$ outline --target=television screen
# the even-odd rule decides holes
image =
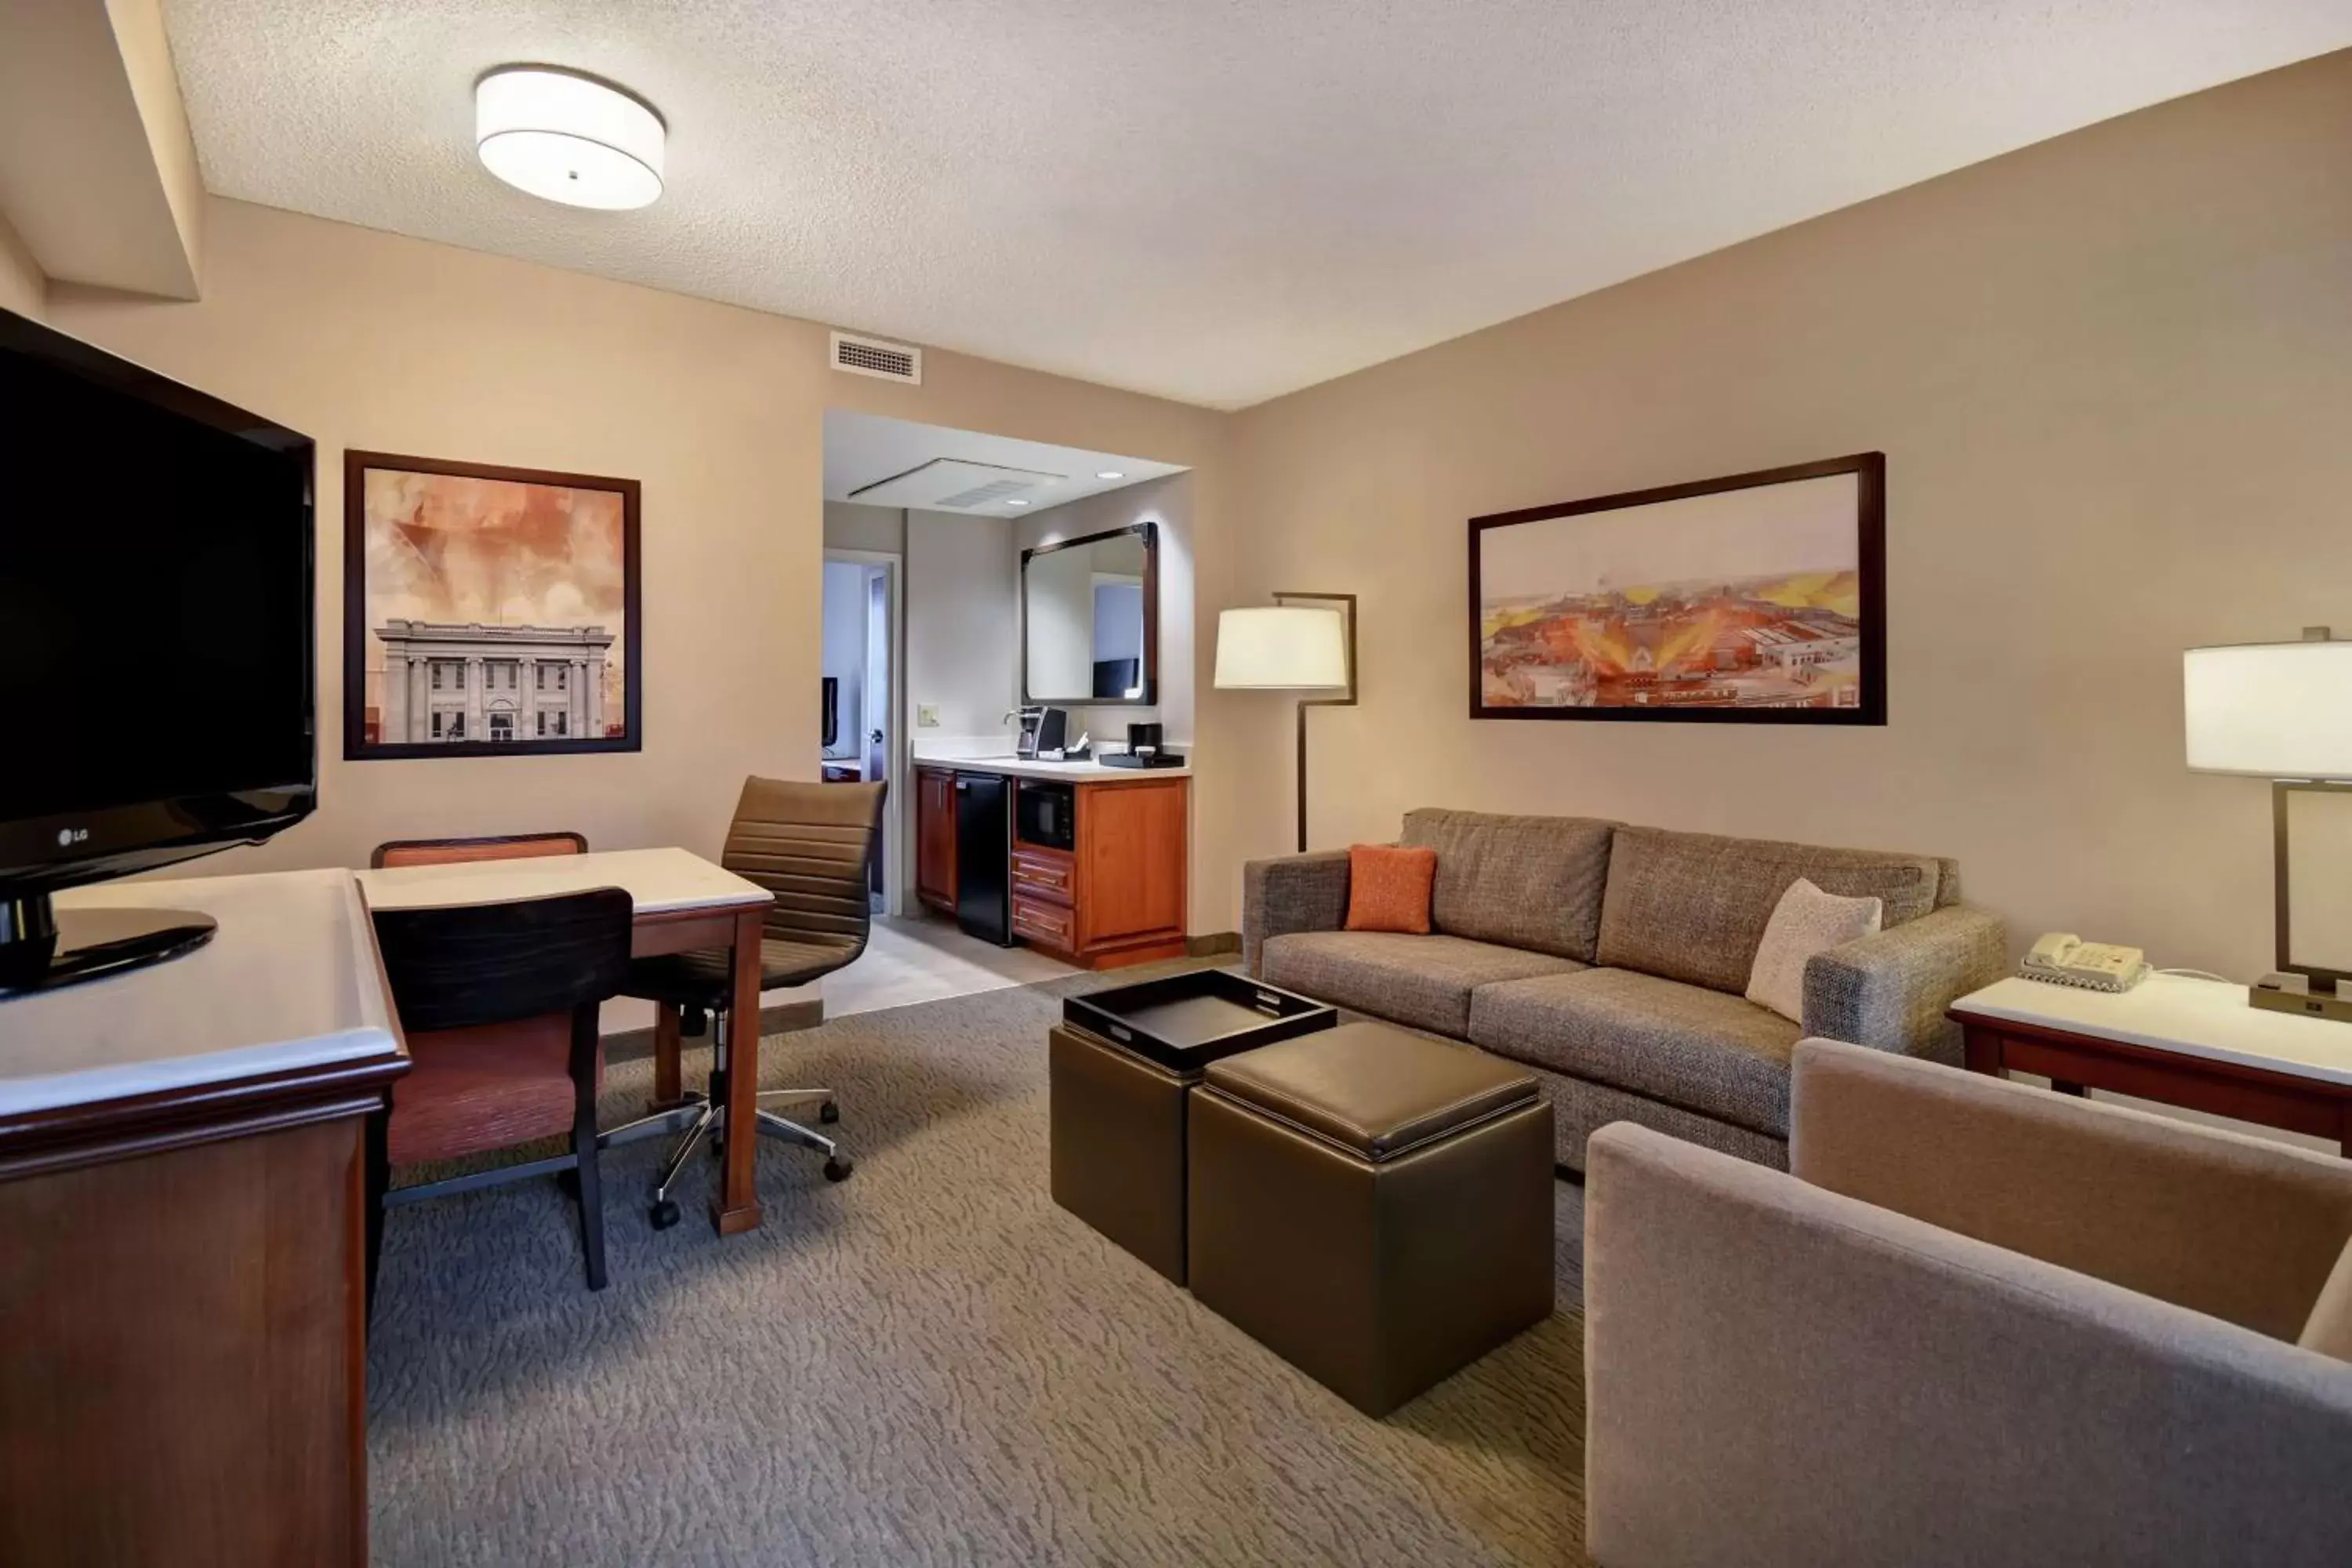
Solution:
[[[0,311],[0,712],[6,713],[12,759],[0,769],[0,879],[31,859],[70,860],[207,836],[234,838],[263,818],[307,808],[315,780],[313,715],[311,449],[307,438]]]

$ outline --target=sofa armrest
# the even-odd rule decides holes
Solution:
[[[2352,1163],[2267,1140],[1825,1040],[1800,1041],[1792,1056],[1790,1170],[1807,1183],[2279,1338],[2295,1341],[2352,1234]]]
[[[1244,966],[1252,974],[1260,974],[1261,947],[1268,937],[1294,932],[1339,931],[1345,922],[1349,892],[1349,854],[1344,849],[1250,861],[1244,867],[1243,940]]]
[[[1906,1564],[1907,1568],[1970,1568],[1988,1563],[2340,1563],[2352,1561],[2352,1510],[2343,1506],[2343,1456],[2352,1440],[2352,1372],[2326,1357],[1863,1204],[1750,1163],[1622,1122],[1590,1140],[1585,1221],[1588,1550],[1600,1563]]]
[[[2001,977],[2007,967],[2006,931],[1996,916],[1955,905],[1816,954],[1805,968],[1802,1025],[1806,1034],[1959,1065],[1962,1058],[1960,1029],[1944,1016],[1951,1002]]]

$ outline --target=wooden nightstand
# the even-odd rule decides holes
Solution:
[[[2005,979],[1956,1001],[1947,1015],[1964,1027],[1968,1068],[1998,1076],[2011,1069],[2046,1076],[2059,1091],[2079,1095],[2093,1088],[2335,1141],[2340,1152],[2352,1156],[2352,1025],[2251,1007],[2244,986],[2157,973],[2128,993],[2107,994],[2019,978]]]

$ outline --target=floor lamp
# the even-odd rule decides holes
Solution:
[[[1275,606],[1226,609],[1220,616],[1213,685],[1220,689],[1283,690],[1332,695],[1302,696],[1297,707],[1297,849],[1303,854],[1307,848],[1307,707],[1354,705],[1357,701],[1354,595],[1276,593]]]

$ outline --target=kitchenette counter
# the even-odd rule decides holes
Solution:
[[[1046,780],[1069,781],[1124,781],[1190,777],[1190,763],[1150,769],[1108,766],[1097,761],[1041,761],[1009,756],[968,756],[926,755],[919,751],[912,760],[917,768],[940,768]]]
[[[1024,942],[1080,967],[1105,968],[1182,955],[1187,950],[1187,891],[1191,768],[1181,765],[1150,769],[1110,767],[1098,761],[1036,761],[945,746],[914,757],[917,893],[925,904],[953,916],[966,932],[997,943]]]

